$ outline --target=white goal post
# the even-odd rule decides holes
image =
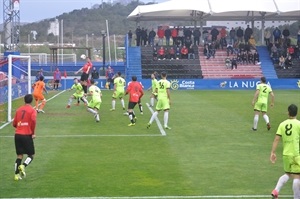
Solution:
[[[28,87],[28,91],[29,95],[31,92],[31,58],[30,56],[12,55],[8,55],[8,103],[8,110],[7,118],[8,122],[11,122],[12,120],[12,83],[13,77],[12,75],[13,59],[26,59],[27,61],[27,72],[26,70],[27,75]]]

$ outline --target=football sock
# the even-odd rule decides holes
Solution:
[[[121,103],[123,108],[125,108],[125,106],[124,99],[121,99]]]
[[[166,111],[164,113],[164,127],[167,127],[168,125],[168,117],[169,113],[170,112]]]
[[[68,103],[68,105],[71,105],[72,101],[72,98],[69,98]]]
[[[139,108],[140,112],[143,112],[143,109],[142,104],[139,104]]]
[[[299,199],[300,197],[300,179],[294,179],[293,181],[293,185],[292,188],[293,186],[294,198]]]
[[[31,162],[32,162],[33,158],[32,156],[28,156],[25,160],[23,164],[26,168]]]
[[[150,98],[150,105],[153,106],[154,106],[154,98],[152,98],[154,97]]]
[[[158,113],[156,110],[152,115],[149,122],[151,125],[152,123],[156,117],[157,117]]]
[[[93,110],[92,108],[88,108],[87,110],[92,113],[95,114],[97,114],[97,111]]]
[[[115,109],[115,106],[116,102],[114,98],[112,101],[112,109]]]
[[[134,119],[134,117],[132,112],[129,112],[129,118],[132,124],[133,123],[134,123],[133,117]]]
[[[267,125],[269,122],[269,118],[267,114],[264,114],[263,117]]]
[[[255,115],[254,117],[254,121],[253,128],[256,129],[257,129],[258,119],[259,121],[259,115]]]
[[[89,102],[87,100],[84,96],[80,98],[83,102],[87,104]]]
[[[42,101],[40,108],[42,111],[46,103],[46,100],[45,99],[43,100]]]
[[[23,160],[17,158],[15,162],[15,174],[18,174],[19,173],[19,169],[17,168],[21,165],[21,161]]]
[[[87,86],[86,85],[82,85],[84,92],[85,93],[87,93]]]
[[[38,107],[39,101],[37,100],[34,102],[36,103],[35,108],[38,109]]]
[[[277,192],[280,192],[281,189],[284,185],[289,179],[289,176],[286,174],[283,175],[279,178],[276,186],[275,189]]]

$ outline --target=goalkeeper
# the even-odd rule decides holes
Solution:
[[[72,100],[75,99],[79,100],[79,99],[84,102],[85,106],[88,103],[86,98],[85,97],[83,88],[81,84],[79,83],[77,78],[74,78],[74,83],[70,89],[69,88],[69,92],[71,90],[75,90],[75,93],[72,95],[70,97],[68,101],[67,107],[65,108],[70,108],[71,106]]]

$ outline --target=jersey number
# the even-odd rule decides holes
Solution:
[[[164,83],[160,82],[159,85],[160,89],[164,89]]]
[[[289,136],[292,134],[292,124],[287,124],[285,127],[285,133],[288,137]]]
[[[24,110],[22,110],[22,114],[21,119],[25,119],[24,118],[26,111]]]
[[[266,93],[267,87],[264,87],[263,92],[264,93]]]

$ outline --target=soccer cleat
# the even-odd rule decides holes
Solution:
[[[25,178],[26,176],[25,170],[25,166],[24,165],[20,165],[18,168],[19,172],[21,175],[21,176]]]
[[[95,116],[96,122],[99,122],[100,120],[99,114],[95,114],[97,115]]]
[[[14,179],[16,181],[22,180],[21,176],[19,175],[21,174],[15,174]]]
[[[44,113],[46,112],[40,109],[37,111],[40,113]]]
[[[165,126],[164,128],[170,130],[171,128],[169,126]]]
[[[115,111],[115,109],[110,109],[110,111]]]
[[[129,124],[127,125],[129,126],[135,126],[135,123],[131,123]]]
[[[143,112],[140,112],[141,115],[143,115]]]
[[[267,129],[268,131],[272,128],[271,127],[270,123],[267,123]]]
[[[252,127],[253,132],[254,131],[256,131],[258,130]]]
[[[66,108],[70,108],[70,105],[67,105]]]
[[[147,129],[149,129],[151,125],[149,122],[147,125]]]
[[[274,189],[271,194],[272,198],[273,199],[278,199],[278,191],[277,191]]]

